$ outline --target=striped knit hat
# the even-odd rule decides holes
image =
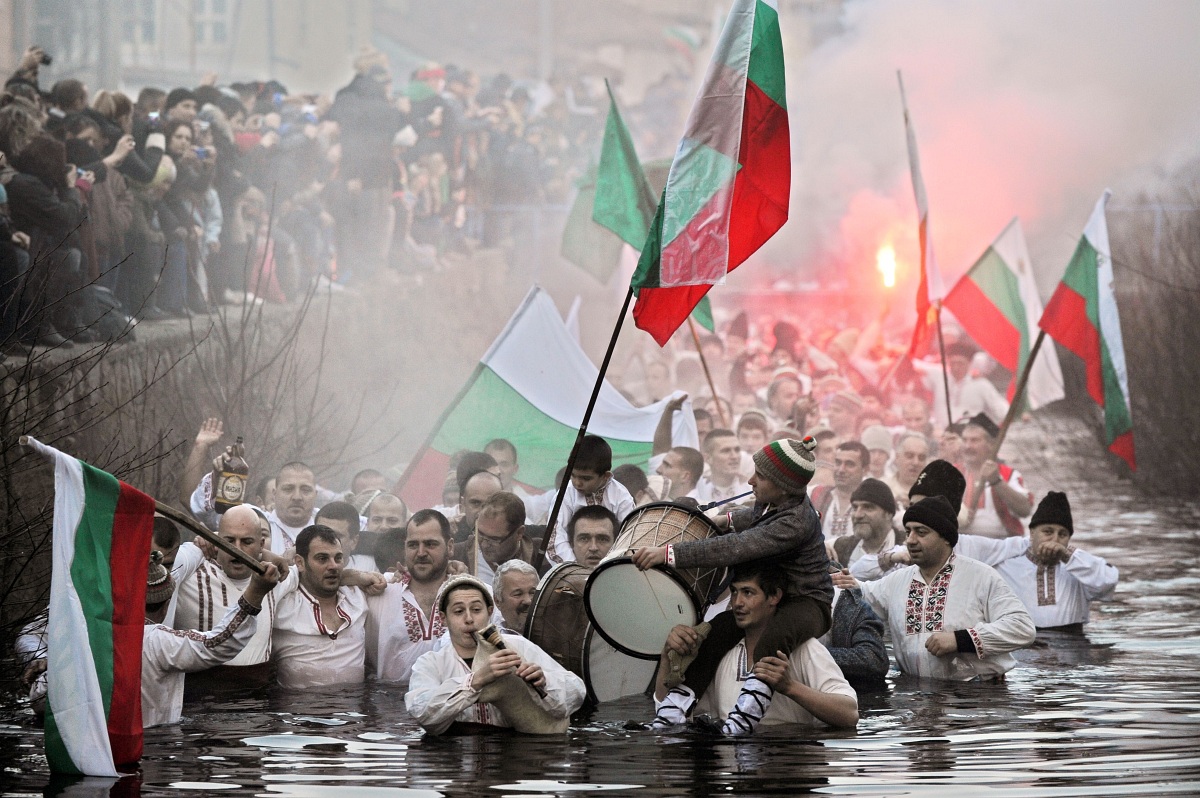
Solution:
[[[817,469],[813,452],[818,444],[813,437],[809,436],[802,440],[784,438],[769,443],[753,455],[753,462],[756,469],[787,493],[801,495],[805,493],[807,485]]]
[[[172,576],[162,563],[163,557],[161,551],[152,551],[148,567],[147,584],[145,602],[147,606],[158,604],[169,600],[174,592],[175,585]]]

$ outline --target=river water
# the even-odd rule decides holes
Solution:
[[[543,739],[504,734],[441,739],[426,737],[405,712],[402,694],[379,685],[188,704],[183,724],[147,731],[141,774],[121,781],[50,782],[42,752],[41,732],[25,708],[10,708],[0,716],[0,796],[81,795],[239,795],[329,798],[401,798],[405,796],[568,796],[592,791],[623,795],[747,795],[964,796],[1009,797],[1200,794],[1200,505],[1147,499],[1110,473],[1095,442],[1077,422],[1054,414],[1018,424],[1004,450],[1040,497],[1049,488],[1066,489],[1073,503],[1077,543],[1120,567],[1122,577],[1115,600],[1095,607],[1085,638],[1041,638],[1002,685],[916,683],[895,677],[886,693],[862,695],[858,732],[815,732],[776,728],[751,740],[737,742],[624,730],[626,719],[648,719],[654,710],[648,697],[623,699],[576,718],[566,738]]]

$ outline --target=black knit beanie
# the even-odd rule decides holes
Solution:
[[[957,513],[946,498],[942,496],[930,496],[910,506],[903,516],[903,521],[905,525],[911,522],[920,523],[932,529],[945,539],[952,547],[956,545],[959,537]]]
[[[1065,493],[1056,491],[1050,491],[1038,506],[1029,523],[1030,530],[1042,524],[1057,524],[1064,527],[1073,535],[1073,521],[1069,502]]]

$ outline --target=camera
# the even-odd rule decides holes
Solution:
[[[200,146],[197,146],[192,148],[198,159],[203,160],[207,159],[208,155],[208,148]]]
[[[53,59],[51,55],[43,51],[40,60],[40,64],[45,66],[49,66],[53,63]]]

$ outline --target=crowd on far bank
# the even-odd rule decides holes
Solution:
[[[394,75],[385,55],[365,47],[353,62],[354,77],[333,96],[291,92],[277,81],[219,84],[214,75],[190,87],[145,87],[133,98],[110,87],[93,92],[79,80],[63,79],[47,87],[38,82],[44,51],[30,47],[0,96],[0,345],[7,351],[112,338],[132,319],[143,321],[208,313],[219,305],[295,301],[317,281],[359,286],[384,269],[437,269],[442,253],[482,246],[507,247],[525,236],[523,211],[544,203],[565,203],[583,169],[595,156],[605,114],[594,81],[519,82],[502,73],[487,78],[453,65],[427,63],[406,76]]]

